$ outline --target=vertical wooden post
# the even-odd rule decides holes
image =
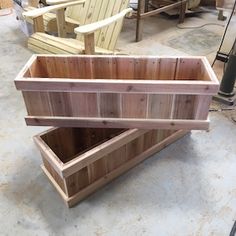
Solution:
[[[84,36],[85,38],[84,37],[85,50],[85,54],[95,54],[95,37],[94,33],[89,33],[91,34],[88,34]]]
[[[34,32],[44,32],[44,27],[43,16],[39,16],[33,19],[33,24]]]
[[[66,26],[65,17],[65,12],[64,14],[65,10],[64,9],[60,9],[56,11],[57,24],[58,32],[58,36],[61,37],[66,37],[66,28],[65,30]]]
[[[179,8],[180,9],[179,14],[179,23],[183,23],[184,22],[186,7],[186,3],[187,5],[186,1],[181,0],[181,4]]]
[[[145,7],[145,12],[148,12],[149,0],[145,0],[145,4],[144,9]]]
[[[141,14],[144,13],[145,7],[145,0],[138,0],[138,8],[137,15],[136,30],[136,42],[137,42],[141,40],[142,40],[143,23],[143,18],[142,20]]]

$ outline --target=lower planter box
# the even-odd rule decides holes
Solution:
[[[112,180],[153,154],[185,135],[189,131],[177,130],[150,130],[128,129],[112,129],[90,128],[53,128],[34,137],[35,142],[41,153],[43,161],[42,169],[65,201],[68,207],[72,206]]]

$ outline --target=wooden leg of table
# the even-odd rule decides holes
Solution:
[[[145,0],[145,12],[148,12],[148,8],[149,0]]]
[[[187,1],[183,2],[182,3],[180,6],[179,21],[179,23],[183,23],[184,22],[186,7],[186,2]]]
[[[143,23],[143,19],[141,18],[141,14],[144,13],[145,7],[145,0],[138,0],[138,8],[137,15],[136,30],[136,42],[141,41],[142,39]]]

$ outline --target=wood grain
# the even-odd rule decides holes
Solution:
[[[162,126],[168,129],[193,129],[208,128],[207,116],[212,94],[217,94],[219,87],[219,83],[207,60],[203,57],[170,57],[144,56],[99,56],[95,55],[85,56],[76,56],[42,55],[32,57],[16,78],[15,83],[17,89],[22,91],[28,115],[26,119],[28,125],[44,125],[61,126],[118,128],[116,127],[130,128],[158,129]]]
[[[122,117],[125,118],[134,118],[138,117],[142,118],[146,118],[147,108],[147,95],[143,94],[123,94],[122,97]]]
[[[168,119],[171,118],[172,105],[173,99],[173,95],[169,95],[151,94],[148,97],[148,118]]]
[[[138,129],[133,130],[123,131],[122,135],[115,136],[110,139],[106,140],[101,144],[95,145],[91,145],[89,149],[85,149],[84,153],[93,151],[97,157],[92,159],[87,155],[87,165],[81,165],[77,171],[70,171],[76,163],[72,160],[65,164],[57,163],[59,158],[55,158],[43,152],[43,160],[44,164],[42,168],[45,173],[56,188],[68,206],[71,207],[87,196],[101,187],[148,157],[186,134],[188,131],[153,130],[140,132]],[[35,140],[39,143],[44,143],[45,138],[51,142],[50,147],[53,151],[57,146],[53,144],[53,140],[55,140],[55,134],[66,135],[74,133],[74,128],[65,129],[61,128],[56,128],[43,132],[42,135],[36,135]],[[60,176],[54,168],[57,165],[61,166],[61,172],[66,169],[68,169],[70,174],[66,176]],[[106,145],[106,142],[109,148],[109,152],[99,156],[98,152],[101,148],[101,145]],[[78,137],[84,137],[86,132],[89,138],[90,129],[78,129],[83,133]],[[89,139],[84,139],[88,146],[91,144]],[[104,137],[103,131],[100,129],[100,138]],[[40,151],[45,148],[43,145],[38,145]],[[63,142],[62,138],[58,137],[56,141]],[[70,142],[70,146],[76,145],[76,142]],[[83,160],[79,157],[77,164]],[[71,138],[77,139],[77,135]],[[58,164],[51,165],[55,162]],[[114,135],[117,131],[113,131]]]
[[[119,117],[121,116],[120,103],[120,98],[119,94],[109,94],[104,93],[99,95],[100,99],[99,105],[100,109],[100,116],[103,117]]]

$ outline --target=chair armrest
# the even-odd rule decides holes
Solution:
[[[48,0],[45,2],[49,5],[53,5],[65,3],[73,1],[74,0]]]
[[[84,4],[85,2],[85,0],[81,0],[77,1],[72,1],[65,3],[52,6],[49,6],[32,10],[27,12],[25,12],[22,14],[24,17],[25,18],[31,18],[33,19],[43,15],[44,14],[52,11],[61,9],[65,8],[69,6],[73,6],[75,5]]]
[[[93,33],[98,30],[115,22],[125,17],[125,15],[131,12],[132,12],[132,8],[128,8],[121,11],[121,12],[113,16],[97,22],[89,24],[82,26],[80,26],[74,29],[74,32],[77,34],[89,34]]]

